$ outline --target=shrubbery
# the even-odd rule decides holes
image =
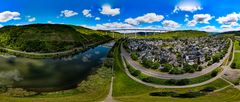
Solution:
[[[147,60],[143,60],[142,64],[144,67],[154,69],[158,69],[160,67],[160,63],[156,62],[154,62]]]
[[[216,88],[216,87],[206,87],[200,91],[205,92],[212,92],[217,89]]]
[[[231,68],[236,69],[236,65],[237,66],[235,62],[234,61],[231,65]]]
[[[137,59],[138,61],[138,54],[136,52],[132,52],[134,53],[131,53],[131,58],[136,61]]]
[[[199,91],[195,92],[189,92],[183,93],[169,92],[153,92],[148,95],[153,96],[163,96],[161,97],[165,96],[169,96],[179,98],[195,98],[200,97],[206,95],[210,92],[212,92],[217,89],[214,87],[205,87],[205,88]],[[172,80],[170,81],[174,82],[177,80]]]
[[[188,79],[174,80],[176,79],[171,79],[167,81],[166,80],[167,84],[174,85],[188,85],[190,82],[190,80]]]
[[[219,71],[215,70],[213,72],[212,70],[211,76],[213,77],[217,76],[218,72]]]

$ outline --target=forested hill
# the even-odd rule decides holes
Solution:
[[[146,37],[145,38],[155,38],[164,39],[179,38],[185,38],[200,37],[209,36],[209,33],[203,31],[189,30],[184,30],[180,31],[172,31],[158,34],[152,35],[150,35]],[[143,39],[144,37],[143,35],[142,37]]]
[[[230,32],[219,33],[222,34],[227,34],[231,35],[240,36],[240,31],[228,31]]]
[[[73,26],[69,25],[55,24],[31,24],[33,25],[15,26],[6,26],[0,29],[0,46],[3,47],[16,50],[31,52],[55,52],[68,50],[77,47],[84,47],[90,44],[93,44],[111,39],[111,37],[103,34],[101,33],[105,33],[103,31],[99,31],[91,30],[86,28]],[[85,32],[78,32],[80,31],[87,31]]]

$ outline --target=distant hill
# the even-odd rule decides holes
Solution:
[[[52,52],[63,51],[71,49],[75,47],[85,47],[86,45],[93,44],[99,42],[105,41],[111,39],[111,37],[103,34],[105,32],[92,30],[86,28],[68,25],[56,24],[31,24],[33,25],[15,26],[6,26],[0,29],[0,46],[11,49],[24,51],[31,52]]]
[[[231,35],[240,36],[240,31],[231,31],[227,32],[220,33],[218,34],[226,35],[224,34]]]
[[[179,38],[183,38],[200,37],[209,36],[209,33],[203,31],[189,30],[183,30],[181,31],[172,31],[158,34],[146,36],[147,37],[143,36],[138,37],[141,38],[155,38],[164,39]]]

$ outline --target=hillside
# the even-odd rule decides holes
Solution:
[[[69,25],[51,24],[31,24],[33,25],[17,26],[6,26],[0,29],[0,46],[3,47],[11,49],[29,52],[40,52],[44,53],[49,52],[55,52],[68,50],[77,47],[85,47],[89,45],[89,44],[93,44],[105,41],[111,39],[111,37],[106,35],[102,35],[100,31],[96,31],[81,27],[78,27],[78,29],[75,27]],[[87,30],[87,32],[78,32],[82,30]]]
[[[139,38],[152,38],[165,39],[178,38],[182,38],[197,37],[201,37],[208,36],[210,35],[206,32],[201,31],[189,30],[185,30],[181,31],[174,31],[162,33],[153,35],[145,36],[147,37],[143,36],[139,36]]]
[[[227,32],[219,33],[221,35],[231,35],[240,36],[240,31],[231,31]]]

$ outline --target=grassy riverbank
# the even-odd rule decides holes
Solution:
[[[9,89],[4,92],[5,91],[1,91],[0,98],[1,98],[1,102],[3,101],[4,102],[57,102],[61,101],[66,102],[64,101],[73,102],[85,102],[102,101],[107,95],[109,90],[112,73],[111,75],[111,68],[101,67],[103,68],[99,68],[95,73],[96,74],[91,75],[84,81],[80,83],[76,89],[65,90],[61,91],[44,93],[45,92],[40,93],[30,92],[24,90],[13,88],[15,89]]]

